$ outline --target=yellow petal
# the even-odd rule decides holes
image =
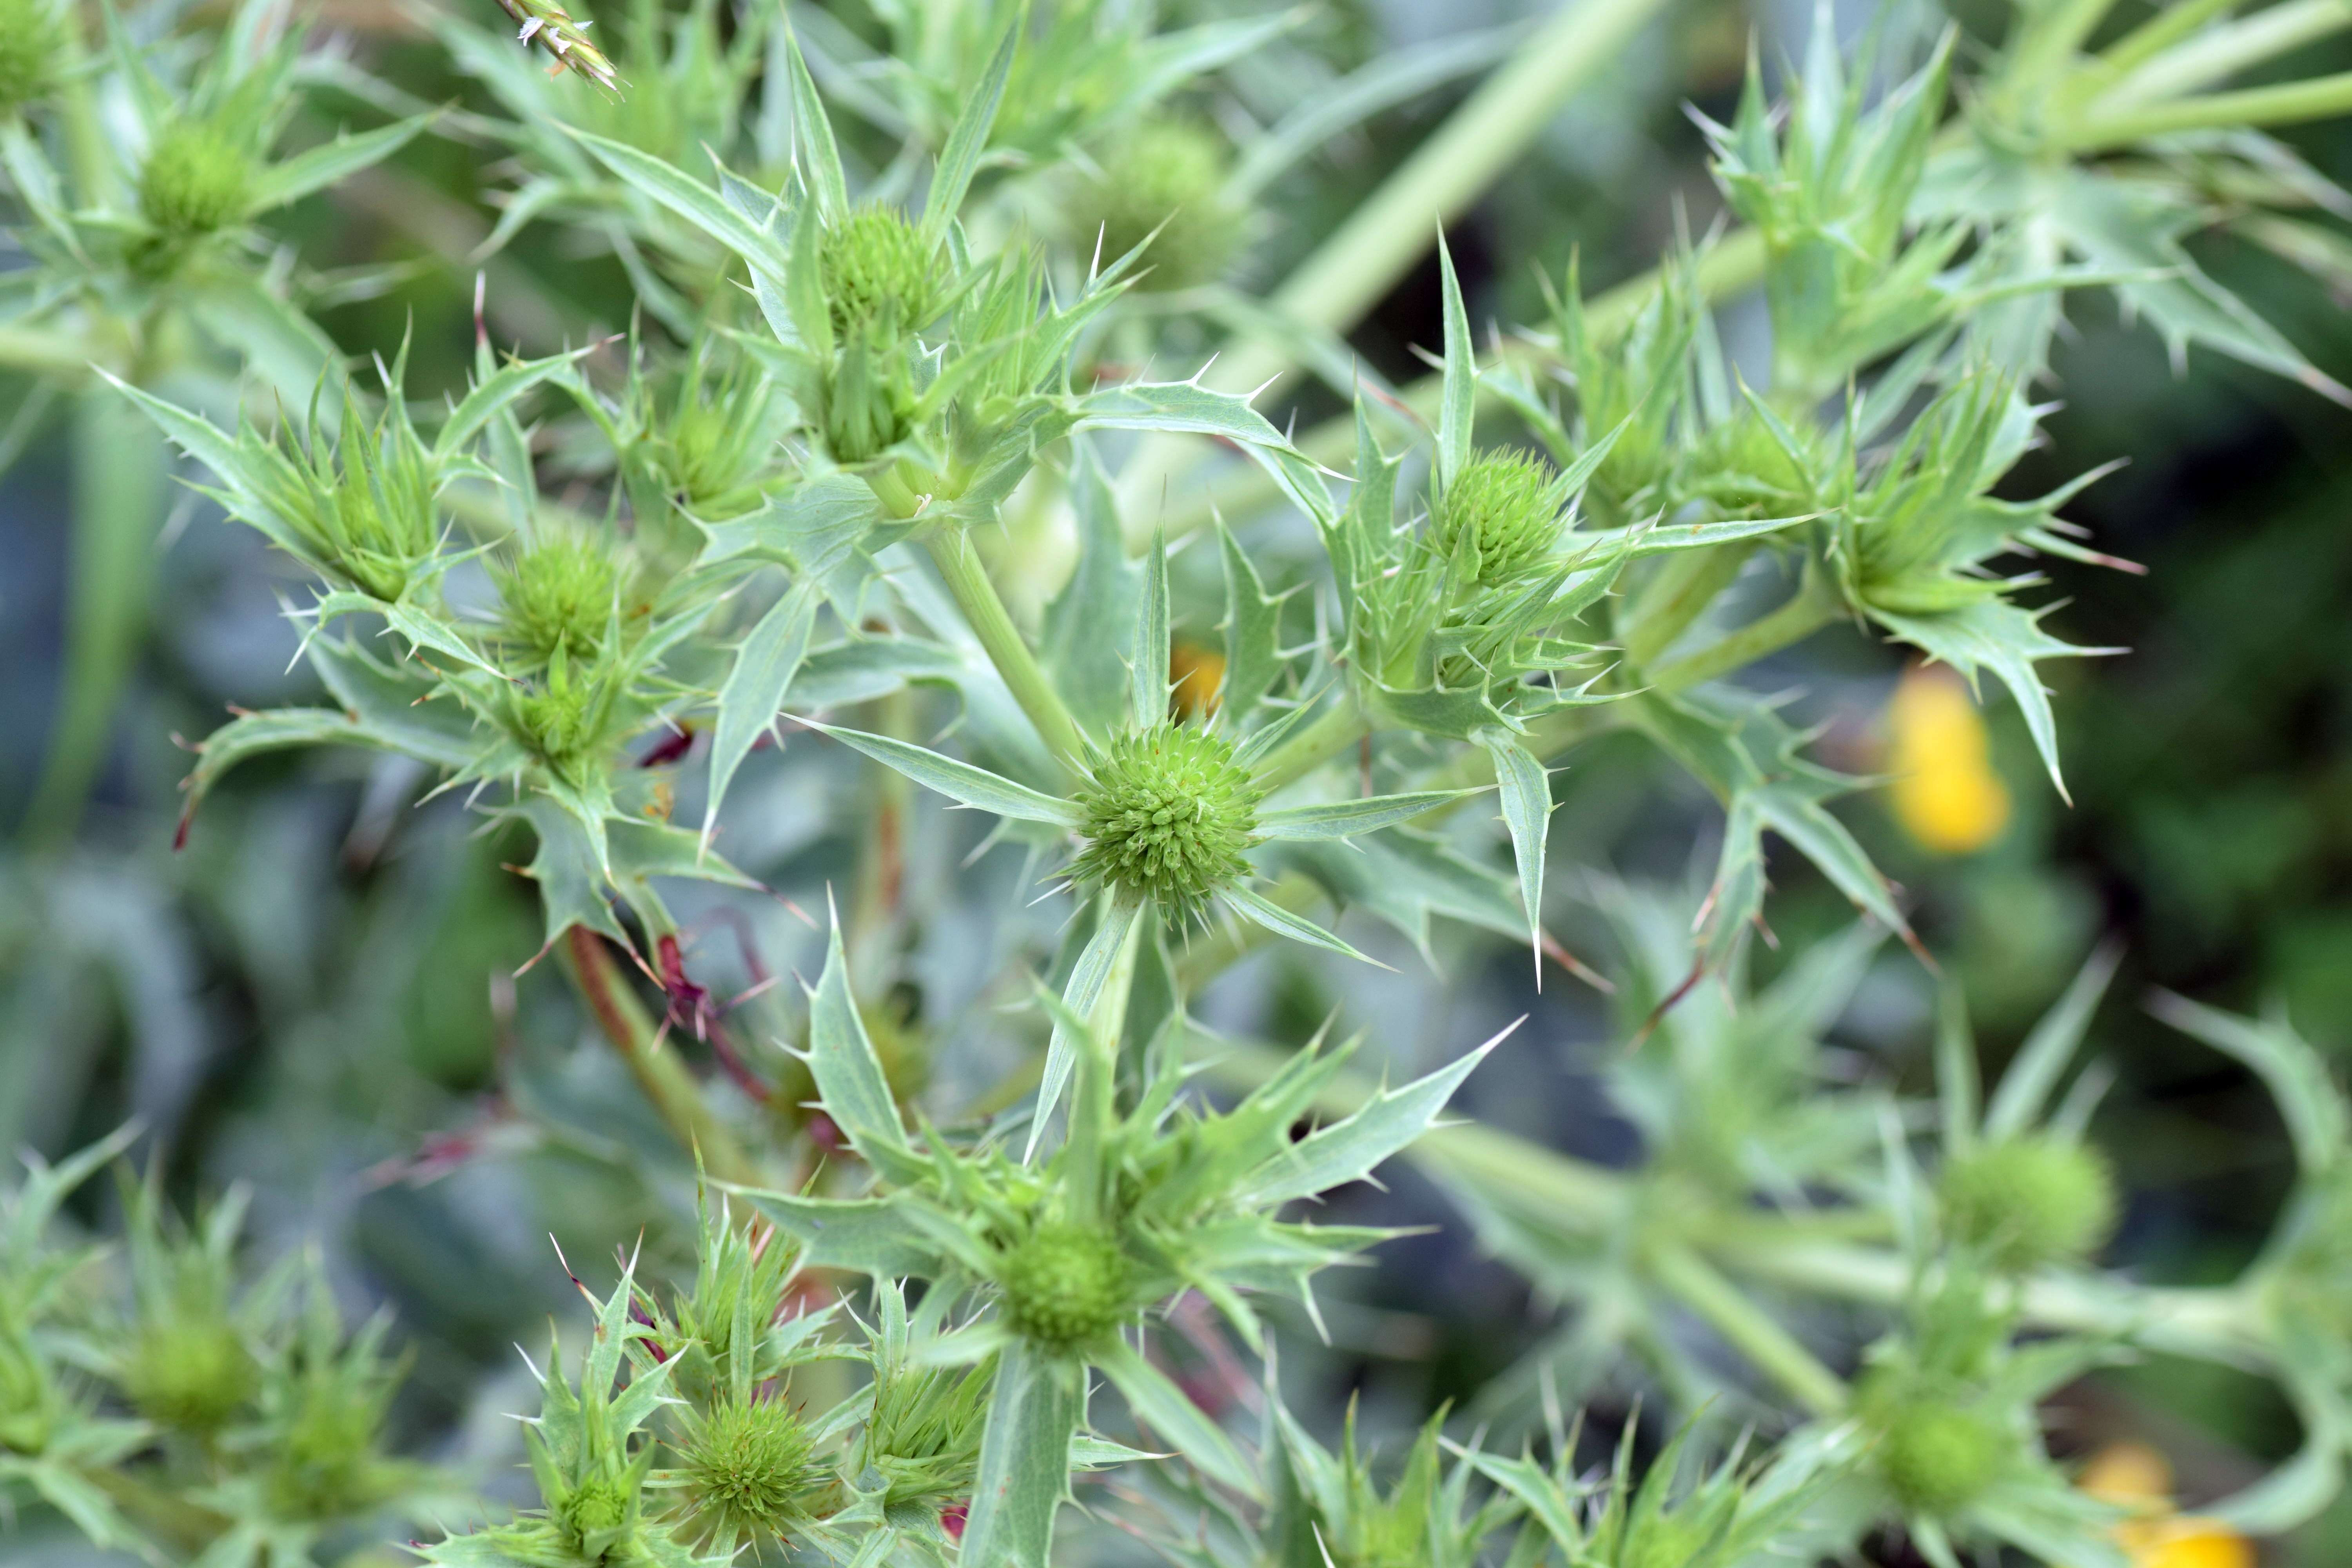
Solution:
[[[1226,663],[1222,654],[1189,643],[1177,643],[1171,649],[1171,708],[1176,717],[1190,720],[1202,719],[1215,713],[1221,699]]]
[[[2088,1461],[2075,1481],[2079,1490],[2101,1500],[2124,1505],[2169,1500],[2174,1476],[2165,1455],[2147,1444],[2119,1441],[2102,1447]]]
[[[2181,1517],[2168,1521],[2152,1543],[2134,1550],[2134,1568],[2254,1568],[2256,1555],[2250,1542],[2214,1521]]]

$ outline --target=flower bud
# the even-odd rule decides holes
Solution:
[[[1875,1436],[1874,1461],[1883,1481],[1905,1511],[1934,1517],[1948,1517],[1979,1499],[1998,1479],[2014,1442],[1987,1413],[1946,1395],[1919,1389],[1908,1377],[1881,1373],[1865,1381],[1856,1403],[1864,1423]]]
[[[1507,584],[1544,560],[1561,531],[1561,500],[1547,466],[1532,454],[1514,451],[1481,454],[1461,469],[1437,500],[1433,511],[1429,543],[1442,557],[1452,559],[1468,544],[1475,549],[1475,583],[1487,588]]]
[[[873,337],[887,342],[928,324],[940,305],[931,252],[914,226],[895,207],[872,203],[855,209],[823,237],[820,263],[834,330],[840,338]]]
[[[562,1522],[582,1540],[590,1541],[620,1530],[627,1519],[631,1499],[620,1483],[604,1476],[592,1476],[566,1497],[560,1510]]]
[[[205,1313],[153,1320],[141,1326],[123,1379],[124,1391],[140,1413],[162,1426],[186,1432],[210,1433],[226,1425],[258,1389],[258,1368],[232,1324]]]
[[[723,1399],[677,1447],[677,1471],[698,1525],[721,1537],[774,1538],[803,1513],[802,1500],[824,1472],[814,1458],[814,1440],[795,1412],[780,1398],[741,1400]]]
[[[1170,291],[1213,281],[1223,272],[1235,251],[1241,217],[1222,196],[1228,174],[1225,144],[1209,127],[1189,119],[1158,116],[1137,126],[1104,156],[1101,175],[1085,180],[1073,195],[1071,216],[1081,248],[1091,251],[1098,236],[1101,261],[1107,265],[1150,238],[1138,288]]]
[[[601,646],[612,621],[619,574],[612,557],[588,540],[558,535],[546,538],[530,549],[509,568],[493,570],[503,607],[505,635],[535,661],[548,661],[561,652],[574,659],[591,658]]]
[[[46,1450],[54,1428],[58,1405],[56,1390],[40,1358],[24,1336],[0,1326],[0,1450],[35,1456]]]
[[[45,98],[51,88],[63,42],[62,26],[56,7],[44,0],[0,0],[0,118],[12,115]]]
[[[1001,1258],[998,1275],[1007,1322],[1017,1333],[1049,1348],[1065,1351],[1108,1331],[1129,1316],[1131,1267],[1114,1239],[1101,1232],[1065,1224],[1043,1225]]]
[[[1120,736],[1094,768],[1091,782],[1077,792],[1087,845],[1075,864],[1077,879],[1153,902],[1180,919],[1196,915],[1214,892],[1244,878],[1249,870],[1242,854],[1253,842],[1258,790],[1234,760],[1231,742],[1203,729],[1164,721],[1147,731]]]
[[[2015,1273],[2089,1256],[2107,1239],[2116,1218],[2117,1201],[2111,1169],[2097,1150],[2044,1133],[1979,1146],[1951,1160],[1941,1173],[1940,1191],[1946,1225],[1954,1240],[1984,1252],[1996,1266]]]
[[[182,121],[160,132],[140,174],[139,197],[142,211],[153,228],[173,238],[191,240],[236,225],[244,217],[253,173],[245,150],[220,129],[204,121]]]

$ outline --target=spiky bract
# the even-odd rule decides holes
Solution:
[[[1206,730],[1171,721],[1117,738],[1078,795],[1087,843],[1074,868],[1077,878],[1129,897],[1146,900],[1182,920],[1195,917],[1214,892],[1237,883],[1249,873],[1244,852],[1253,844],[1260,791],[1234,759],[1232,743]]]
[[[504,632],[535,661],[549,661],[560,652],[573,659],[590,658],[599,648],[612,622],[619,580],[618,567],[607,552],[586,539],[558,535],[541,540],[509,567],[493,570],[504,611]]]
[[[1132,1268],[1114,1237],[1099,1231],[1065,1223],[1042,1225],[1002,1256],[997,1275],[1008,1323],[1017,1333],[1049,1348],[1065,1351],[1097,1337],[1117,1326],[1129,1313]]]
[[[1431,546],[1450,560],[1467,543],[1475,550],[1475,578],[1482,586],[1507,584],[1544,559],[1558,538],[1561,528],[1561,500],[1549,469],[1539,458],[1523,451],[1483,453],[1457,472],[1434,506],[1431,527]]]
[[[1946,1224],[1956,1239],[1981,1250],[1994,1265],[2015,1273],[2089,1256],[2107,1239],[2116,1218],[2116,1196],[2112,1171],[2098,1151],[2077,1142],[2041,1133],[1987,1144],[1957,1156],[1946,1166],[1939,1183]]]

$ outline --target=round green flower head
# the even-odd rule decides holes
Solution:
[[[561,650],[575,659],[593,656],[609,627],[618,584],[618,570],[610,556],[588,540],[555,535],[538,542],[510,568],[495,573],[502,605],[506,634],[537,660],[551,659]]]
[[[12,114],[44,99],[50,89],[63,39],[61,20],[55,6],[43,0],[0,0],[0,117]]]
[[[2012,1441],[1984,1414],[1940,1398],[1885,1398],[1874,1402],[1866,1418],[1877,1430],[1876,1463],[1882,1478],[1904,1510],[1937,1518],[1956,1512],[1981,1496],[1998,1478]]]
[[[819,254],[824,282],[835,333],[845,337],[875,331],[887,319],[899,335],[924,326],[938,309],[932,254],[911,222],[896,207],[871,204],[857,208],[824,235]]]
[[[1187,118],[1160,117],[1144,121],[1108,152],[1100,177],[1087,179],[1073,194],[1071,217],[1082,250],[1091,253],[1098,236],[1101,262],[1107,266],[1150,238],[1139,289],[1174,290],[1215,280],[1232,259],[1241,228],[1239,216],[1221,196],[1228,175],[1226,144],[1211,128]]]
[[[1550,471],[1540,458],[1521,451],[1482,453],[1462,468],[1434,504],[1429,542],[1440,555],[1451,559],[1465,539],[1474,543],[1479,559],[1475,581],[1482,586],[1498,586],[1517,578],[1546,557],[1560,533],[1560,502]]]
[[[1259,791],[1233,759],[1231,742],[1202,729],[1164,721],[1149,730],[1120,736],[1093,770],[1092,783],[1078,793],[1086,844],[1074,867],[1079,879],[1152,901],[1181,919],[1194,915],[1216,890],[1240,881],[1249,871],[1242,853],[1252,844]]]
[[[211,234],[241,221],[248,199],[251,174],[249,160],[240,146],[219,129],[202,121],[183,121],[161,132],[140,174],[140,207],[150,224],[169,237],[189,238]]]
[[[186,1432],[209,1433],[225,1426],[257,1390],[259,1371],[233,1326],[215,1320],[163,1320],[142,1327],[123,1378],[124,1391],[138,1412],[162,1426]]]
[[[326,1518],[350,1511],[367,1503],[375,1489],[371,1472],[376,1454],[380,1410],[370,1399],[351,1397],[347,1390],[328,1384],[307,1391],[280,1446],[268,1484],[280,1510],[294,1517]]]
[[[823,1471],[814,1459],[814,1442],[796,1413],[780,1398],[741,1400],[723,1399],[679,1448],[677,1468],[698,1525],[719,1537],[775,1537],[802,1514],[801,1501]]]
[[[1129,1264],[1113,1238],[1100,1232],[1071,1225],[1049,1224],[1039,1227],[1002,1257],[998,1275],[1005,1316],[1012,1329],[1024,1337],[1054,1349],[1066,1349],[1108,1332],[1129,1312]]]
[[[2116,1219],[2117,1198],[2111,1169],[2098,1151],[2073,1141],[2040,1133],[1979,1146],[1952,1160],[1942,1172],[1939,1185],[1946,1224],[1954,1239],[1982,1251],[1998,1267],[2015,1273],[2090,1256],[2109,1237]]]
[[[621,1486],[607,1477],[594,1476],[581,1484],[565,1500],[562,1509],[562,1522],[582,1538],[619,1529],[626,1520],[630,1500]]]

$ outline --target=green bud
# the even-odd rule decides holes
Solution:
[[[620,1484],[608,1477],[592,1476],[566,1496],[561,1510],[562,1523],[583,1541],[618,1530],[625,1523],[633,1499]]]
[[[1559,535],[1562,501],[1548,467],[1532,454],[1514,451],[1480,454],[1458,472],[1433,507],[1429,543],[1442,556],[1452,559],[1466,541],[1476,550],[1476,582],[1483,586],[1499,586],[1521,575],[1546,557]]]
[[[873,343],[861,337],[846,342],[826,379],[824,422],[827,447],[836,461],[847,466],[874,460],[906,436],[910,428],[916,400],[901,348]]]
[[[1048,1224],[1040,1226],[1000,1258],[998,1276],[1006,1320],[1015,1332],[1049,1348],[1065,1351],[1109,1331],[1130,1313],[1130,1265],[1114,1238],[1098,1231],[1066,1224]]]
[[[0,0],[0,117],[10,116],[43,100],[50,89],[64,40],[61,21],[55,6],[43,0]]]
[[[281,1510],[299,1518],[329,1518],[362,1507],[370,1500],[381,1411],[380,1405],[340,1384],[327,1384],[308,1388],[279,1444],[271,1485]]]
[[[911,222],[897,208],[873,203],[856,209],[824,236],[819,258],[835,333],[845,338],[869,336],[889,341],[925,326],[938,311],[939,300],[932,254]]]
[[[233,1325],[216,1317],[195,1315],[159,1319],[141,1325],[123,1379],[124,1391],[140,1413],[163,1426],[198,1434],[217,1431],[235,1416],[258,1389],[259,1370]]]
[[[1164,721],[1145,731],[1118,736],[1077,795],[1087,843],[1074,868],[1078,879],[1154,902],[1180,919],[1196,915],[1213,892],[1240,881],[1249,871],[1242,854],[1252,844],[1260,792],[1234,760],[1231,742],[1203,729]]]
[[[1190,118],[1157,117],[1139,123],[1106,154],[1099,178],[1087,178],[1074,194],[1072,217],[1082,248],[1091,250],[1098,236],[1101,259],[1106,265],[1150,239],[1139,288],[1162,290],[1183,289],[1215,280],[1231,262],[1241,230],[1240,216],[1222,197],[1228,174],[1226,144],[1212,129]]]
[[[1940,1191],[1946,1225],[1955,1240],[1982,1251],[2000,1268],[2015,1273],[2089,1256],[2108,1238],[2116,1219],[2117,1199],[2110,1166],[2096,1149],[2043,1133],[1979,1146],[1951,1160],[1941,1173]]]
[[[41,1360],[23,1336],[0,1325],[0,1449],[35,1456],[46,1450],[53,1432],[58,1404],[56,1390]]]
[[[1682,1514],[1660,1514],[1649,1517],[1629,1536],[1613,1568],[1688,1568],[1714,1541],[1715,1531]]]
[[[730,1397],[721,1401],[678,1447],[678,1475],[698,1526],[720,1539],[776,1537],[803,1514],[803,1501],[824,1473],[814,1456],[814,1440],[795,1412],[780,1398],[740,1400]]]
[[[515,726],[522,742],[550,767],[562,773],[592,752],[602,739],[610,704],[604,700],[604,683],[592,674],[576,678],[572,674],[564,649],[557,648],[541,680],[519,689],[513,699]]]
[[[1891,1387],[1885,1397],[1870,1402],[1865,1418],[1877,1434],[1875,1458],[1881,1477],[1902,1507],[1908,1512],[1937,1517],[1949,1516],[1979,1499],[1997,1479],[2013,1442],[1981,1412],[1937,1397],[1895,1397]]]
[[[612,622],[620,574],[611,556],[592,541],[557,534],[541,540],[509,568],[492,568],[504,609],[504,633],[536,661],[551,660],[561,651],[573,658],[591,658],[600,648]]]
[[[244,217],[253,173],[247,154],[228,134],[205,121],[182,121],[160,132],[140,175],[140,205],[150,225],[168,237],[185,239],[206,236],[238,223]]]

